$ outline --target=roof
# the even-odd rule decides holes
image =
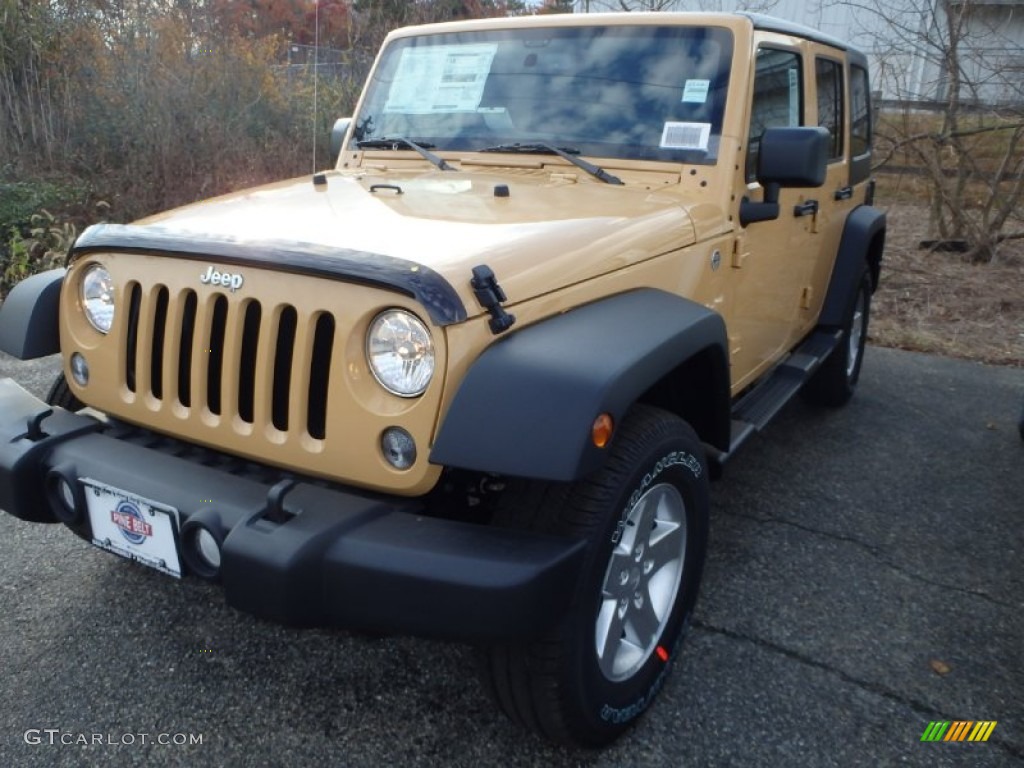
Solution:
[[[868,66],[867,57],[862,51],[839,39],[826,34],[809,26],[787,21],[776,17],[754,13],[742,12],[737,15],[745,16],[750,19],[754,25],[755,29],[790,35],[806,39],[843,50],[848,52],[848,60],[865,68]]]
[[[849,44],[811,27],[764,14],[741,12],[737,15],[747,16],[753,22],[755,29],[791,35],[811,40],[844,50],[852,49]]]

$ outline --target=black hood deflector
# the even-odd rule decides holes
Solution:
[[[140,225],[99,224],[89,227],[77,239],[69,254],[69,258],[96,251],[141,253],[197,260],[214,260],[224,263],[327,278],[394,290],[413,298],[422,304],[435,324],[445,326],[465,320],[468,315],[460,297],[444,277],[427,267],[396,257],[305,242],[272,240],[247,241],[218,235]]]

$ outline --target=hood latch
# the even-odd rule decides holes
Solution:
[[[489,322],[490,330],[496,335],[508,330],[515,322],[515,315],[506,312],[500,304],[508,299],[499,285],[492,269],[486,265],[479,265],[472,269],[473,277],[471,281],[471,286],[480,305],[489,311],[491,315]]]

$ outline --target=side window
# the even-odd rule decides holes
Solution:
[[[844,152],[843,80],[843,69],[840,63],[829,59],[817,58],[815,64],[815,74],[817,91],[818,125],[829,130],[831,138],[829,156],[831,160],[842,159]]]
[[[869,82],[867,70],[857,65],[852,65],[850,86],[851,92],[851,155],[855,158],[866,154],[870,151],[872,126],[869,93]]]
[[[796,52],[767,48],[757,50],[755,69],[755,76],[746,167],[747,182],[756,180],[757,162],[761,137],[766,128],[797,126],[802,125],[802,75],[800,55]]]

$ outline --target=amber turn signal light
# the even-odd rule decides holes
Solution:
[[[592,440],[594,445],[599,448],[603,448],[610,442],[613,431],[613,419],[608,413],[601,413],[594,421],[592,427]]]

